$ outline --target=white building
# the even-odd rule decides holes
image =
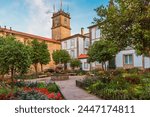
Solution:
[[[90,69],[90,65],[91,64],[87,63],[87,52],[90,44],[90,40],[88,36],[88,34],[83,34],[83,29],[81,29],[81,34],[76,34],[63,39],[61,39],[61,46],[62,46],[61,48],[68,51],[68,52],[72,58],[76,58],[80,59],[80,60],[82,64],[81,68],[83,69],[81,70],[89,71]],[[69,65],[68,66],[69,68]]]
[[[127,47],[126,50],[120,51],[116,56],[115,60],[115,64],[117,68],[132,68],[136,67],[139,68],[143,68],[143,66],[146,68],[150,68],[150,57],[145,57],[136,55],[136,54],[135,50],[129,47]],[[91,44],[95,43],[94,42],[99,40],[101,36],[100,30],[97,25],[92,25],[94,26],[87,27],[89,28],[90,36]],[[102,67],[100,66],[102,65],[97,62],[93,63],[91,65],[92,70],[93,69],[98,67]]]
[[[95,41],[99,41],[101,36],[101,33],[97,25],[93,25],[88,27],[89,31],[90,41],[91,46]],[[91,63],[91,69],[102,68],[102,64],[98,62],[95,62]],[[106,62],[106,65],[108,65],[108,62]]]

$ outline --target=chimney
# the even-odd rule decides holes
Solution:
[[[84,28],[82,26],[81,31],[81,35],[84,35]]]
[[[10,27],[10,32],[12,29],[12,27]]]
[[[3,27],[6,29],[6,26]]]

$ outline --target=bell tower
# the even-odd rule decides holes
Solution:
[[[64,38],[69,37],[71,34],[70,20],[71,18],[70,19],[70,14],[65,12],[61,9],[57,12],[55,13],[53,13],[52,20],[52,38],[56,40],[60,40]]]

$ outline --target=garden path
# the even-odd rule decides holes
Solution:
[[[77,87],[76,86],[76,81],[77,79],[81,79],[85,77],[77,76],[71,76],[70,75],[69,80],[61,81],[56,81],[56,84],[59,86],[62,93],[67,100],[100,100],[99,98],[93,95],[92,95],[85,91]]]

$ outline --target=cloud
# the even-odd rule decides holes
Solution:
[[[47,4],[46,5],[47,1],[45,0],[25,0],[25,1],[28,6],[29,12],[29,16],[27,20],[28,20],[27,23],[28,21],[27,26],[27,32],[34,34],[40,35],[48,37],[51,37],[50,31],[51,29],[51,14],[47,14],[47,11],[51,10],[51,7],[49,7],[53,5]]]
[[[29,17],[27,17],[26,22],[28,22],[26,28],[28,33],[30,33],[44,36],[49,37],[51,37],[51,33],[52,21],[51,19],[52,15],[54,3],[56,6],[56,10],[60,9],[60,0],[25,0],[26,3],[28,7],[29,13]],[[63,5],[64,7],[68,5],[70,3],[66,1],[63,1]],[[50,11],[49,13],[47,12]]]

